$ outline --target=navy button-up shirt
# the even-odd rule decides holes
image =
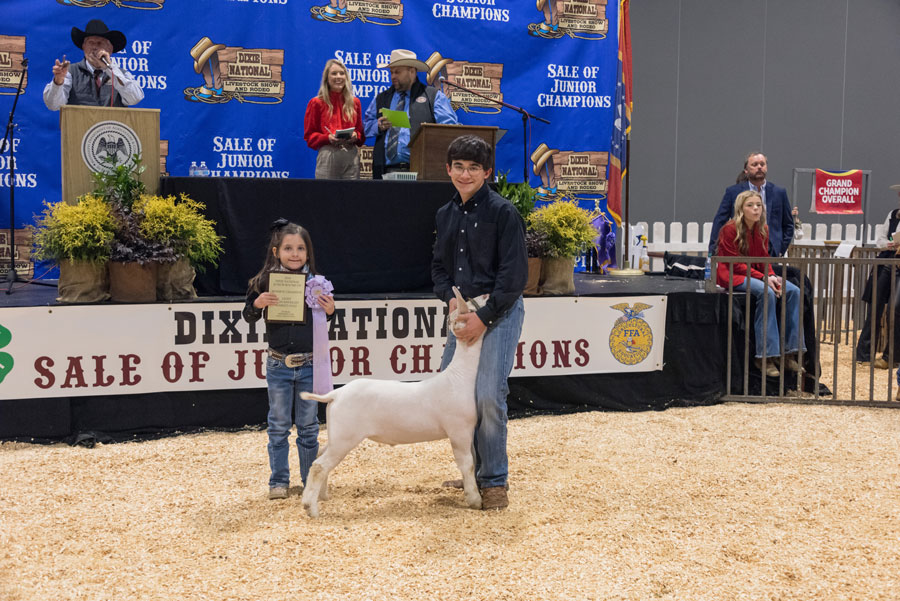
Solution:
[[[436,217],[437,237],[432,264],[432,276],[435,294],[446,303],[453,297],[452,286],[457,286],[465,298],[469,298],[485,294],[489,295],[486,305],[476,312],[480,320],[489,327],[508,310],[522,294],[527,280],[527,257],[524,238],[525,227],[522,218],[510,202],[495,192],[485,183],[473,197],[463,204],[458,194],[449,202],[438,210]]]

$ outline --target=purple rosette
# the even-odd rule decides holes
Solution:
[[[333,284],[323,276],[315,275],[307,278],[305,297],[307,306],[312,310],[313,336],[313,394],[325,394],[333,390],[330,351],[327,327],[327,315],[318,302],[318,297],[324,295],[331,295],[333,291]]]

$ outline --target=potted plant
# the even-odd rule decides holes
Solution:
[[[177,199],[173,196],[142,195],[136,205],[136,209],[142,216],[140,223],[141,234],[147,239],[157,241],[174,252],[175,261],[160,263],[157,282],[157,297],[161,300],[183,300],[197,297],[193,285],[196,269],[203,269],[203,264],[208,263],[215,265],[218,257],[223,251],[220,236],[215,232],[214,223],[203,215],[204,205],[183,194]]]
[[[547,256],[548,248],[548,237],[546,233],[537,231],[529,227],[525,233],[525,242],[528,261],[528,279],[523,293],[528,296],[536,296],[541,294],[543,281],[541,279],[543,258]]]
[[[496,187],[496,191],[502,196],[510,201],[516,208],[519,213],[526,222],[535,205],[535,190],[526,182],[512,183],[508,181],[508,171],[498,175]]]
[[[60,273],[58,286],[59,294],[58,301],[76,303],[100,302],[109,299],[109,278],[107,268],[116,227],[109,205],[100,196],[86,195],[76,204],[61,202],[53,204],[45,203],[45,209],[32,228],[35,250],[34,255],[36,259],[52,261],[59,265]]]
[[[595,214],[578,206],[574,201],[560,199],[535,210],[529,217],[529,225],[537,232],[544,233],[547,237],[546,255],[543,261],[543,294],[547,295],[574,294],[574,264],[577,256],[594,241],[597,233],[592,224]]]

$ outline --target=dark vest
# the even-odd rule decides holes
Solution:
[[[102,74],[102,86],[98,95],[92,68],[85,59],[70,66],[69,70],[72,80],[72,85],[69,95],[67,105],[110,106],[110,95],[112,91],[111,79],[108,73]],[[120,107],[125,106],[117,90],[113,102],[113,106]]]
[[[408,102],[410,123],[410,140],[414,137],[421,123],[435,123],[434,108],[435,99],[438,89],[432,86],[427,87],[417,80],[412,84],[409,94]],[[385,154],[384,141],[388,130],[378,132],[373,147],[373,179],[382,179],[385,163]],[[376,96],[376,115],[380,115],[380,108],[390,108],[391,100],[394,93],[394,88],[390,87]],[[415,100],[423,95],[427,100],[421,103]]]
[[[898,223],[900,223],[900,209],[895,209],[890,214],[888,229],[885,233],[885,236],[890,238],[896,230]],[[898,258],[895,249],[888,249],[880,252],[877,256],[879,258]]]

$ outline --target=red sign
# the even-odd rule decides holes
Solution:
[[[816,169],[813,192],[815,212],[821,214],[862,214],[862,171],[858,169],[844,172],[832,172]]]

